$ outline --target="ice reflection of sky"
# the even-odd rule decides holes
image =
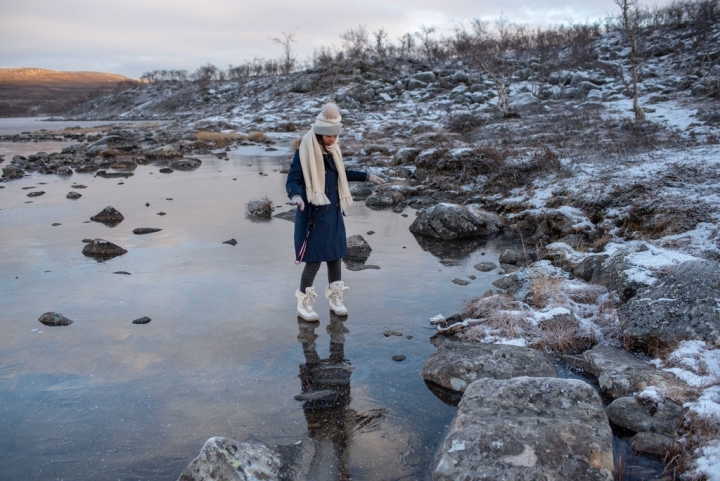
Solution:
[[[0,432],[0,479],[177,478],[208,437],[218,435],[290,445],[308,433],[300,403],[292,398],[301,391],[297,368],[303,363],[293,296],[302,269],[293,264],[292,222],[276,219],[266,223],[251,222],[244,213],[247,201],[266,195],[285,211],[284,175],[278,171],[289,154],[280,152],[275,156],[249,157],[231,153],[228,161],[207,157],[198,171],[160,174],[157,166],[140,166],[129,179],[105,179],[82,173],[67,178],[37,175],[4,184],[0,192],[0,328],[0,419],[9,420]],[[407,218],[388,211],[371,211],[358,201],[346,219],[348,235],[363,234],[374,249],[369,261],[381,270],[344,271],[349,312],[345,355],[356,368],[352,376],[352,409],[359,412],[376,407],[390,410],[378,431],[356,432],[349,447],[349,468],[356,479],[430,478],[432,458],[455,411],[429,393],[418,372],[434,348],[428,341],[430,316],[457,313],[464,300],[483,293],[497,276],[474,271],[471,265],[482,260],[497,261],[498,249],[487,245],[484,258],[477,252],[457,265],[448,266],[420,248],[407,228],[415,216],[411,209]],[[100,263],[82,255],[82,238],[104,238],[129,250],[128,254]],[[87,220],[109,204],[122,212],[126,219],[113,229]],[[47,328],[36,321],[45,311],[58,311],[75,321],[70,327]],[[330,340],[325,330],[328,315],[321,295],[318,351],[325,356]],[[73,184],[87,185],[78,201],[65,199]],[[162,232],[139,236],[131,233],[137,226],[162,228]],[[479,277],[468,286],[456,286],[450,280],[472,274]],[[27,198],[27,185],[46,191],[44,196]],[[382,336],[385,329],[398,330],[414,338]],[[132,319],[151,316],[150,325],[132,325]],[[315,284],[322,292],[325,273],[323,267]],[[408,359],[400,364],[389,358],[403,353]],[[233,238],[239,242],[234,247],[221,242]]]

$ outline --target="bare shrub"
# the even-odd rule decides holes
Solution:
[[[248,216],[258,218],[270,218],[272,214],[273,210],[273,204],[271,200],[266,196],[261,199],[257,200],[252,200],[248,202],[246,211]]]
[[[484,125],[485,121],[470,113],[459,113],[457,114],[449,115],[445,122],[445,126],[449,131],[463,134],[468,133]]]
[[[528,160],[513,162],[505,162],[503,166],[491,175],[486,188],[490,190],[508,190],[520,186],[526,185],[536,178],[541,176],[561,172],[562,166],[558,156],[549,147],[545,146],[534,152]]]

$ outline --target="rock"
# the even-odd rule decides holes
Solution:
[[[269,446],[259,442],[241,442],[222,437],[213,437],[207,440],[200,453],[183,472],[178,481],[254,481],[258,480],[275,481],[301,481],[307,479],[311,462],[315,454],[315,443],[307,438],[291,446]]]
[[[104,137],[89,145],[87,149],[87,153],[98,153],[104,150],[112,148],[117,150],[130,151],[137,147],[134,140],[125,138],[117,135],[109,135]]]
[[[164,212],[158,212],[157,215],[162,216],[168,215]]]
[[[395,355],[390,358],[394,361],[399,362],[401,362],[405,360],[406,358],[406,356],[402,355]]]
[[[641,432],[658,433],[672,438],[683,419],[683,407],[669,400],[659,403],[655,406],[638,402],[634,396],[626,396],[614,400],[607,408],[607,416],[612,423],[636,433]]]
[[[146,324],[150,322],[151,322],[151,318],[145,316],[134,320],[131,322],[134,324]]]
[[[720,264],[711,261],[697,260],[683,262],[668,275],[656,284],[638,291],[638,295],[628,301],[618,312],[621,327],[624,336],[643,343],[656,339],[667,343],[690,339],[700,339],[720,347],[720,310],[717,303],[720,298]]]
[[[500,218],[496,215],[483,210],[476,205],[437,204],[428,208],[421,210],[409,228],[413,234],[428,236],[445,240],[479,236],[485,236],[499,232],[502,225]]]
[[[338,396],[337,392],[330,390],[321,390],[319,391],[315,391],[302,393],[294,396],[294,399],[300,401],[308,401],[315,402],[332,403],[336,401]]]
[[[126,271],[115,271],[117,272],[113,272],[113,274],[124,275],[130,275],[132,274]]]
[[[272,215],[274,209],[272,201],[269,198],[265,197],[264,198],[251,200],[248,203],[246,207],[246,214],[250,217],[268,219],[270,219]]]
[[[369,207],[379,208],[383,208],[392,207],[395,203],[394,199],[389,191],[378,191],[369,196],[365,201],[365,204]]]
[[[38,321],[47,326],[65,326],[69,325],[74,322],[61,314],[53,312],[47,312],[40,316]]]
[[[436,78],[436,76],[434,72],[430,71],[427,71],[423,72],[419,72],[412,75],[412,78],[421,81],[419,82],[430,83],[435,82]]]
[[[296,214],[296,208],[291,210],[279,213],[274,215],[273,218],[277,218],[290,221],[294,223],[295,222]]]
[[[636,452],[641,453],[652,454],[664,457],[668,454],[673,447],[674,442],[672,437],[666,436],[661,434],[648,432],[641,432],[632,437],[629,442],[631,446]]]
[[[506,275],[494,281],[492,284],[496,288],[504,290],[510,293],[514,293],[523,286],[524,282],[517,273],[511,273],[513,274]]]
[[[407,90],[411,90],[422,89],[426,87],[427,87],[427,83],[421,81],[417,79],[409,79],[407,83]]]
[[[463,286],[469,285],[470,283],[469,281],[457,278],[456,278],[451,281],[455,284]]]
[[[580,380],[568,379],[521,377],[507,380],[481,379],[469,385],[462,398],[448,433],[436,455],[433,477],[434,481],[455,480],[555,480],[612,481],[614,468],[612,433],[603,409],[601,399],[590,385]]]
[[[133,230],[133,234],[140,235],[148,234],[158,232],[163,230],[164,229],[156,228],[137,228]]]
[[[385,337],[395,336],[399,336],[400,337],[403,335],[402,332],[390,330],[385,330],[383,334],[384,334]]]
[[[135,170],[137,167],[137,163],[134,162],[130,160],[121,160],[114,163],[110,166],[112,169],[119,170]]]
[[[68,166],[59,166],[56,171],[56,175],[65,176],[72,175],[73,173],[72,169]]]
[[[645,252],[651,249],[644,243],[639,243],[631,243],[619,249],[598,266],[595,270],[590,281],[593,283],[603,285],[609,290],[616,291],[620,297],[621,301],[625,302],[636,295],[637,290],[648,286],[650,281],[646,280],[648,276],[641,276],[631,275],[635,266],[632,262],[631,257],[636,254]]]
[[[347,238],[348,253],[343,259],[348,261],[364,263],[370,256],[372,249],[361,235],[352,235]]]
[[[227,241],[224,241],[223,244],[228,244],[233,246],[237,245],[237,242],[234,238]]]
[[[124,216],[112,206],[108,206],[99,213],[89,219],[96,222],[102,223],[111,227],[116,226],[124,220]]]
[[[543,353],[533,349],[518,346],[457,342],[449,342],[440,346],[426,362],[421,373],[423,378],[441,386],[459,392],[464,392],[469,384],[481,378],[508,379],[521,376],[540,377],[555,377],[556,373],[552,360]]]
[[[89,243],[86,244],[82,251],[85,256],[103,260],[112,258],[126,253],[128,251],[108,241],[98,238]]]
[[[514,249],[505,249],[501,254],[499,258],[500,263],[502,263],[514,265],[518,265],[523,264],[524,260],[524,256],[522,252]]]
[[[60,223],[52,223],[51,226],[59,226],[63,224]]]
[[[172,145],[165,145],[165,146],[149,149],[143,150],[142,154],[149,159],[171,159],[179,157],[182,157],[182,154],[176,146]]]
[[[496,268],[497,268],[497,265],[492,262],[482,262],[477,264],[476,263],[473,267],[477,270],[483,272],[487,272],[491,271]]]
[[[71,199],[73,200],[78,199],[83,196],[81,194],[77,192],[72,191],[67,194],[66,198]]]
[[[87,186],[78,184],[73,184],[75,185],[71,185],[71,188],[76,189],[83,189],[87,188]]]
[[[352,196],[353,200],[363,200],[368,198],[373,194],[373,190],[372,186],[367,183],[352,183],[350,186],[350,192]]]
[[[25,171],[21,168],[17,166],[13,165],[9,165],[3,168],[2,178],[7,179],[17,179],[21,178],[25,175]]]
[[[28,197],[35,197],[44,195],[46,193],[43,191],[34,191],[27,194]]]
[[[202,162],[200,159],[192,158],[183,158],[185,159],[178,160],[171,163],[170,166],[172,169],[182,171],[190,171],[195,170],[201,166]]]
[[[170,174],[174,172],[174,170],[170,168],[167,167],[159,169],[159,172],[165,174]]]
[[[135,175],[134,173],[128,172],[107,172],[104,170],[100,170],[96,172],[96,176],[103,178],[109,179],[120,178],[128,178]],[[80,172],[80,169],[77,170]]]
[[[684,385],[684,382],[671,373],[656,369],[654,366],[622,350],[605,345],[599,344],[579,356],[563,356],[563,360],[569,364],[582,369],[597,377],[602,392],[614,399],[621,397],[629,396],[650,386],[663,386],[669,384]]]
[[[596,255],[588,256],[572,269],[574,276],[585,281],[589,282],[592,278],[596,270],[598,270],[609,257],[610,256],[602,254],[603,255]]]

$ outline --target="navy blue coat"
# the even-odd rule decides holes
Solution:
[[[308,203],[304,179],[298,151],[296,150],[286,182],[286,189],[289,199],[298,194],[306,205],[304,210],[296,209],[294,237],[296,260],[300,260],[299,256],[300,250],[308,232],[308,227],[312,218],[312,225],[310,230],[306,252],[302,260],[304,262],[321,262],[334,261],[344,257],[347,253],[346,233],[339,199],[338,180],[338,173],[331,155],[324,155],[325,167],[325,193],[330,201],[329,205],[317,206]],[[366,181],[369,176],[366,172],[345,169],[347,181]]]

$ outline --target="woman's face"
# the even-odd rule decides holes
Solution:
[[[338,137],[337,135],[332,136],[322,135],[323,144],[328,147],[332,145],[337,141]]]

